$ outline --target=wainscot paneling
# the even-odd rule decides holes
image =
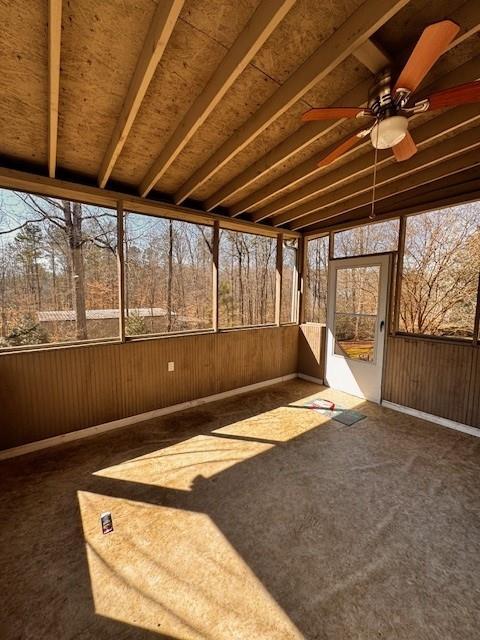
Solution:
[[[325,325],[316,323],[308,323],[300,325],[298,355],[298,372],[322,380],[324,379],[325,369],[325,357],[326,329]]]
[[[108,343],[0,354],[0,449],[8,448],[203,397],[296,372],[298,355],[298,326],[285,326],[149,339],[120,343]],[[172,360],[175,365],[175,372],[167,372],[167,364]]]
[[[480,427],[480,349],[471,345],[434,340],[412,338],[401,336],[389,337],[384,378],[383,399],[464,424]]]

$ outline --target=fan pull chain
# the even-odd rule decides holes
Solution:
[[[373,185],[372,192],[371,212],[368,218],[373,220],[376,218],[375,209],[375,203],[376,181],[377,166],[378,152],[378,148],[379,128],[377,122],[376,141],[374,159]]]

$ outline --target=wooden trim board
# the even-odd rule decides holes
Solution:
[[[456,430],[476,437],[480,437],[480,428],[474,427],[460,423],[438,416],[433,415],[416,409],[394,403],[386,400],[381,400],[381,406],[436,424],[440,426]]]

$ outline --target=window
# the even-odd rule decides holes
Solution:
[[[335,314],[335,353],[353,359],[358,359],[369,362],[374,361],[375,338],[377,321],[380,269],[378,265],[352,267],[350,268],[339,268],[336,273],[337,278],[336,287]]]
[[[220,235],[219,266],[219,322],[221,327],[249,326],[273,323],[275,319],[274,302],[275,298],[276,242],[275,238],[226,230],[221,230]]]
[[[480,266],[480,202],[412,216],[407,218],[400,307],[400,331],[436,336],[472,338],[473,334]]]
[[[0,347],[52,343],[119,336],[119,328],[116,248],[117,236],[116,211],[69,201],[0,189]]]
[[[126,317],[125,330],[127,336],[205,329],[212,327],[212,242],[213,232],[211,227],[180,221],[126,212],[124,224],[126,297]]]
[[[281,323],[285,323],[296,322],[297,318],[298,281],[297,252],[298,245],[297,240],[285,240],[283,247],[282,287],[281,304]]]
[[[372,223],[356,227],[348,230],[338,232],[334,234],[334,257],[339,258],[380,253],[396,251],[398,247],[399,223],[399,219],[385,221],[386,222]]]
[[[305,288],[305,322],[326,323],[327,295],[328,267],[329,243],[329,236],[324,236],[307,242],[307,252]]]

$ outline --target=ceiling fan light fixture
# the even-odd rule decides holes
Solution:
[[[407,133],[408,127],[408,119],[404,116],[395,115],[382,120],[372,128],[370,135],[373,146],[378,149],[382,149],[391,148],[403,140]]]

